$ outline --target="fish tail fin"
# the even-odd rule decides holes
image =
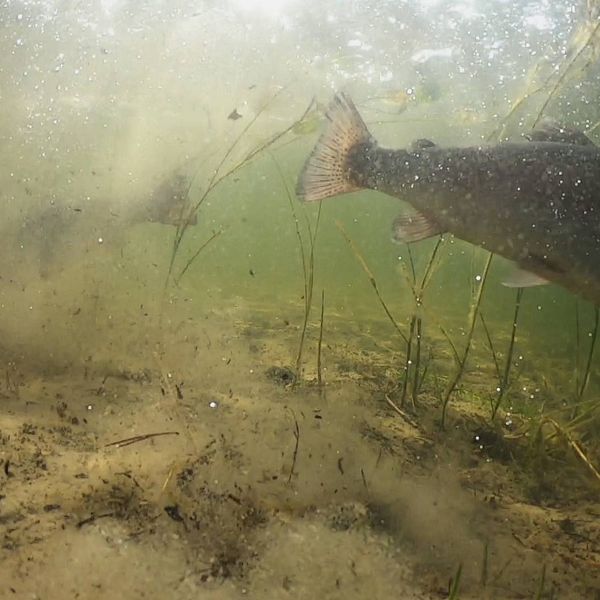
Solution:
[[[299,199],[305,202],[317,201],[330,197],[362,189],[351,178],[347,162],[350,153],[357,144],[374,143],[373,139],[350,97],[342,92],[335,96],[326,114],[328,121],[327,126],[305,164],[298,181],[296,192]]]

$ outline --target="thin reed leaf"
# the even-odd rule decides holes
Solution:
[[[412,401],[413,407],[416,407],[420,384],[421,377],[420,370],[421,353],[422,331],[422,321],[421,317],[416,317],[416,348],[414,364],[412,395]]]
[[[441,428],[445,428],[447,409],[451,396],[462,378],[471,347],[474,332],[486,282],[493,258],[493,253],[489,253],[485,264],[478,289],[471,310],[469,327],[462,356],[459,356],[459,363],[453,378],[447,388],[442,405]]]
[[[524,289],[522,288],[518,288],[516,294],[514,311],[509,346],[503,374],[500,382],[499,391],[496,400],[492,409],[491,419],[494,420],[501,403],[509,387],[509,381],[512,364],[517,331],[520,310]]]
[[[314,271],[315,249],[316,240],[320,221],[322,205],[323,204],[319,203],[314,232],[309,231],[309,254],[307,268],[307,273],[308,277],[305,280],[305,296],[304,294],[305,308],[298,351],[295,364],[296,376],[296,382],[300,380],[302,359],[304,346],[308,324],[312,307],[312,303],[314,284]]]
[[[258,155],[267,149],[292,130],[299,122],[303,120],[314,104],[314,98],[310,103],[300,118],[280,132],[275,134],[247,154],[241,161],[225,172],[221,174],[222,167],[232,154],[247,132],[254,124],[269,106],[288,86],[284,86],[277,91],[263,106],[231,144],[222,157],[208,182],[206,187],[199,199],[190,209],[186,218],[182,218],[176,230],[173,242],[169,264],[165,280],[164,288],[166,292],[172,273],[176,257],[185,235],[194,217],[211,192],[222,182],[237,171],[246,166]],[[189,194],[200,171],[200,166],[190,181],[185,197],[184,207],[188,202]]]
[[[588,385],[591,373],[591,369],[596,346],[597,339],[600,322],[600,308],[596,305],[594,308],[594,324],[592,329],[589,349],[587,359],[586,366],[578,393],[577,399],[580,400],[584,394]]]
[[[586,41],[567,63],[565,68],[561,72],[547,97],[543,103],[533,123],[533,128],[537,125],[543,116],[549,104],[553,99],[567,77],[582,54],[591,46],[594,39],[600,30],[600,21],[592,29]]]
[[[501,384],[502,380],[502,376],[498,357],[493,343],[491,337],[490,333],[482,312],[480,312],[479,316],[483,326],[487,342],[491,352],[499,385]]]
[[[341,223],[336,220],[336,225],[344,238],[353,252],[356,258],[366,274],[379,302],[384,310],[388,318],[402,339],[408,344],[408,338],[401,329],[391,313],[381,295],[377,282],[375,278],[358,248]]]
[[[175,280],[175,284],[178,285],[181,279],[199,255],[210,243],[216,239],[222,234],[224,230],[220,230],[216,232],[204,242],[188,260],[186,264],[179,274]]]
[[[320,326],[318,343],[317,352],[317,377],[318,385],[322,387],[322,370],[321,365],[322,347],[323,333],[324,317],[325,295],[325,291],[323,288],[321,298],[321,311]]]
[[[481,586],[485,589],[487,585],[488,577],[489,550],[489,543],[486,541],[483,548],[482,568],[481,577]]]
[[[462,563],[460,563],[457,569],[455,576],[451,579],[449,591],[448,600],[458,600],[460,591],[460,584],[462,573]]]
[[[543,596],[544,592],[545,585],[546,571],[546,564],[544,563],[542,567],[542,571],[535,598],[537,600],[541,600]]]
[[[441,326],[440,325],[440,329],[442,333],[448,342],[451,348],[456,365],[460,365],[461,361],[458,351],[455,345],[450,336],[445,329]]]
[[[416,317],[414,314],[411,319],[408,337],[403,380],[401,401],[400,406],[404,409],[410,379],[411,365],[412,345],[416,321]]]

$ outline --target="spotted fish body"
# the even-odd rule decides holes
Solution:
[[[308,160],[299,180],[298,196],[305,201],[319,200],[333,195],[366,188],[379,191],[406,201],[413,208],[401,214],[394,222],[393,235],[397,241],[413,242],[439,233],[450,232],[459,238],[487,249],[515,262],[521,271],[512,284],[522,286],[554,282],[600,306],[600,149],[581,133],[552,127],[536,131],[529,142],[501,144],[487,147],[441,148],[426,140],[421,140],[408,150],[392,150],[380,148],[370,134],[350,98],[339,94],[328,111],[328,126]]]

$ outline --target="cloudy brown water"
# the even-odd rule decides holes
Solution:
[[[600,350],[596,350],[597,309],[555,285],[524,289],[516,312],[517,290],[502,286],[510,265],[495,256],[484,281],[487,253],[446,235],[406,246],[391,242],[391,223],[402,202],[368,191],[305,206],[294,195],[296,179],[323,126],[323,109],[337,90],[349,92],[381,144],[403,148],[419,137],[444,145],[472,145],[521,137],[541,114],[582,130],[598,143],[597,6],[588,2],[390,2],[148,2],[1,2],[0,135],[2,219],[0,283],[0,598],[419,599],[600,598]],[[419,307],[413,294],[427,274]]]

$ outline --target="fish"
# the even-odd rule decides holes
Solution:
[[[360,190],[373,190],[404,200],[404,208],[392,224],[392,237],[395,242],[411,243],[446,233],[508,259],[515,267],[503,283],[511,287],[525,287],[554,283],[600,307],[600,150],[584,133],[546,122],[521,141],[462,147],[441,147],[426,139],[418,140],[405,150],[379,147],[347,93],[338,93],[326,112],[327,124],[299,175],[296,192],[300,201],[311,202]]]
[[[134,220],[140,223],[145,222],[151,222],[178,227],[197,225],[197,216],[191,209],[188,199],[188,195],[192,178],[182,169],[171,173],[153,190],[148,198],[134,216]]]

